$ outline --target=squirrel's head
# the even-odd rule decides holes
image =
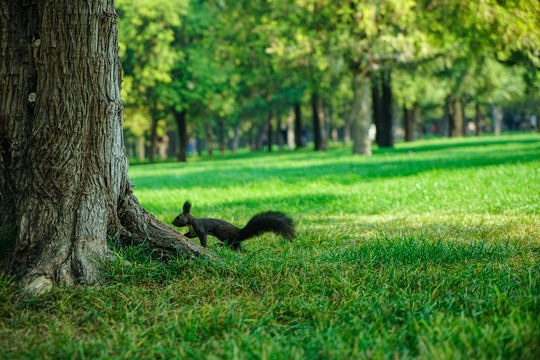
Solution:
[[[174,226],[181,227],[190,225],[192,223],[193,217],[190,213],[191,207],[191,203],[188,201],[186,201],[183,206],[183,212],[174,219],[172,223]]]

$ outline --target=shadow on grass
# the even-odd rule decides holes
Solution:
[[[182,167],[178,164],[161,164],[156,167],[162,174],[155,174],[150,170],[144,175],[137,175],[132,177],[134,183],[148,189],[187,189],[211,186],[218,187],[244,186],[250,183],[264,182],[270,179],[282,181],[285,185],[307,182],[311,180],[327,180],[337,184],[348,184],[354,182],[364,182],[377,179],[409,176],[436,169],[445,170],[491,166],[514,163],[524,163],[536,161],[540,158],[540,147],[534,146],[507,149],[503,146],[485,150],[473,149],[467,152],[455,151],[455,147],[445,147],[438,145],[427,145],[416,149],[409,156],[404,149],[392,150],[395,156],[388,157],[382,154],[368,158],[362,157],[344,156],[343,151],[339,150],[325,153],[272,155],[258,161],[230,163],[223,162],[203,163],[199,166]],[[433,149],[448,150],[435,152],[430,156],[423,155]],[[533,144],[535,141],[518,141],[517,144]],[[511,142],[491,142],[499,145]],[[302,161],[309,161],[307,166]],[[249,158],[253,161],[257,156]]]

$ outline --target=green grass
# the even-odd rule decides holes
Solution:
[[[423,141],[411,144],[401,143],[391,150],[376,149],[372,158],[350,156],[350,148],[339,147],[319,154],[309,151],[228,155],[183,164],[171,163],[132,166],[130,173],[138,198],[147,209],[169,224],[180,211],[184,200],[192,200],[194,216],[218,217],[242,226],[255,212],[272,209],[288,212],[298,223],[298,239],[290,243],[269,235],[247,241],[245,251],[235,252],[218,247],[211,238],[209,248],[219,254],[220,259],[178,257],[164,261],[144,246],[122,248],[113,246],[118,260],[104,265],[105,284],[72,289],[58,288],[48,295],[21,304],[17,288],[9,278],[0,278],[0,358],[261,358],[265,359],[298,358],[415,358],[432,359],[493,358],[538,359],[540,350],[540,134],[523,134],[494,137]]]

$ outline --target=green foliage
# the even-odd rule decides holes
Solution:
[[[539,94],[534,82],[540,61],[540,29],[537,25],[540,6],[534,1],[430,1],[426,0],[356,1],[341,2],[321,0],[277,1],[200,1],[178,0],[157,5],[146,1],[118,0],[120,50],[124,68],[124,100],[128,109],[125,125],[132,135],[151,128],[130,117],[139,110],[154,121],[166,119],[172,110],[187,110],[188,130],[197,134],[204,124],[225,125],[228,129],[214,131],[229,134],[233,126],[243,123],[239,128],[253,137],[253,129],[262,129],[270,111],[275,115],[284,116],[295,103],[307,104],[313,91],[320,95],[333,127],[343,127],[346,119],[358,119],[350,112],[353,89],[351,72],[374,73],[391,69],[395,75],[393,90],[400,105],[419,103],[421,110],[443,106],[447,94],[465,102],[513,106],[525,104],[529,113],[536,112],[533,108]]]
[[[124,101],[141,106],[154,107],[162,102],[161,91],[164,85],[172,81],[171,71],[182,54],[181,49],[174,47],[174,28],[181,25],[181,15],[186,12],[187,0],[177,0],[156,4],[150,1],[140,0],[119,0],[116,4],[119,17],[119,39],[120,55],[123,60],[122,66],[124,71],[124,77],[130,85],[125,89],[131,92],[124,95]]]
[[[0,342],[2,358],[293,358],[489,358],[536,359],[539,353],[540,225],[538,217],[540,200],[540,151],[538,134],[397,143],[395,149],[375,150],[372,158],[352,157],[350,149],[338,148],[322,153],[241,154],[185,164],[163,164],[132,166],[130,174],[141,203],[169,223],[187,198],[193,202],[193,215],[217,217],[242,225],[258,210],[277,209],[288,212],[298,223],[298,239],[289,243],[268,235],[247,242],[246,251],[234,252],[209,244],[220,259],[175,257],[165,260],[145,246],[119,247],[113,237],[110,242],[117,260],[103,265],[105,282],[94,287],[58,288],[48,295],[23,303],[18,301],[19,292],[11,278],[0,277]]]

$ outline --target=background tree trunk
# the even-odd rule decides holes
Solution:
[[[381,131],[379,135],[380,142],[379,147],[394,147],[394,124],[393,101],[391,78],[391,71],[387,71],[382,73],[381,77],[382,81],[381,114],[381,125],[377,132]]]
[[[343,141],[344,145],[348,145],[351,140],[352,136],[351,133],[352,119],[351,114],[351,110],[350,108],[346,106],[344,110],[345,125],[344,126]]]
[[[157,144],[157,127],[158,121],[152,117],[151,128],[150,139],[149,158],[150,162],[155,162],[155,156]]]
[[[444,112],[439,128],[439,132],[441,136],[445,137],[449,137],[450,135],[450,122],[452,121],[450,112],[452,111],[450,104],[450,98],[448,95],[445,100],[444,108]]]
[[[456,122],[455,109],[455,100],[454,96],[450,94],[446,98],[445,108],[445,112],[447,115],[448,126],[449,132],[449,136],[453,137],[457,136],[456,125],[455,120]]]
[[[273,136],[273,118],[272,109],[270,105],[269,106],[267,122],[267,129],[266,127],[267,133],[267,146],[268,152],[272,152]]]
[[[287,117],[287,145],[289,150],[294,150],[295,148],[295,118],[294,109],[291,109]]]
[[[314,145],[316,151],[324,150],[322,142],[322,132],[323,130],[321,125],[321,121],[319,108],[320,104],[320,96],[315,90],[312,95],[311,101],[312,111],[313,128],[314,134]]]
[[[491,106],[492,112],[492,124],[494,135],[500,135],[502,130],[502,121],[503,119],[502,106],[493,105]]]
[[[314,135],[315,151],[322,151],[327,150],[327,139],[326,122],[326,118],[325,113],[323,108],[322,99],[319,94],[315,91],[312,96],[312,100],[311,104],[313,113],[312,114],[314,131]]]
[[[241,120],[239,118],[238,121],[234,128],[233,133],[234,133],[230,148],[232,153],[236,153],[237,150],[239,145],[240,135]]]
[[[263,122],[258,126],[257,131],[255,142],[255,151],[259,151],[263,150],[264,141],[266,137],[268,122],[263,120]]]
[[[299,149],[303,147],[302,138],[302,129],[301,108],[301,104],[298,102],[294,104],[295,122],[295,140],[296,148]]]
[[[145,158],[145,139],[144,135],[142,135],[137,138],[137,152],[139,159],[139,160],[143,161]]]
[[[218,122],[218,146],[221,154],[225,154],[225,145],[226,139],[225,141],[226,136],[225,123],[224,125],[225,119],[219,117]]]
[[[205,124],[205,134],[207,146],[208,155],[212,156],[213,152],[213,132],[211,123],[207,122]]]
[[[466,104],[466,100],[462,97],[458,99],[457,98],[456,107],[456,114],[458,119],[457,122],[459,123],[460,127],[461,135],[461,136],[465,136],[467,135],[466,130],[467,121],[466,120],[465,110]]]
[[[121,72],[117,41],[117,22],[113,1],[75,1],[44,2],[25,1],[26,7],[17,1],[3,1],[0,5],[0,29],[2,34],[0,68],[0,145],[0,239],[7,233],[12,241],[8,245],[10,256],[2,259],[12,273],[21,276],[21,283],[29,295],[50,289],[56,283],[71,284],[76,279],[83,283],[94,283],[99,280],[99,262],[113,257],[107,246],[107,235],[111,230],[136,243],[145,241],[163,251],[175,253],[179,250],[200,253],[205,251],[146,212],[132,193],[128,173],[128,163],[123,146],[122,123],[122,102],[120,96]]]
[[[404,105],[403,108],[404,121],[405,133],[405,140],[406,142],[410,142],[414,141],[415,137],[416,119],[416,109],[417,105],[416,104],[410,108]]]
[[[448,115],[450,134],[451,137],[459,137],[463,135],[464,129],[464,113],[463,104],[461,100],[452,95],[448,95],[446,103]]]
[[[176,111],[173,107],[173,113],[177,124],[179,139],[179,148],[177,154],[177,160],[180,162],[187,162],[187,137],[186,110]]]
[[[482,136],[483,134],[483,115],[481,111],[480,104],[477,102],[475,105],[475,116],[474,120],[475,126],[475,132],[476,136]]]
[[[380,93],[379,86],[379,77],[375,73],[371,79],[371,87],[373,110],[373,122],[376,128],[376,136],[375,141],[380,147],[382,142],[381,137],[383,133],[382,124],[382,106]]]
[[[276,113],[276,126],[275,135],[277,144],[279,148],[279,150],[283,150],[284,149],[284,145],[287,139],[287,128],[282,123],[282,116],[278,113]]]
[[[370,79],[366,75],[359,71],[353,73],[353,79],[354,95],[351,109],[352,131],[354,144],[353,145],[353,154],[367,155],[371,155],[371,141],[369,137],[369,129],[371,124],[370,93]]]

